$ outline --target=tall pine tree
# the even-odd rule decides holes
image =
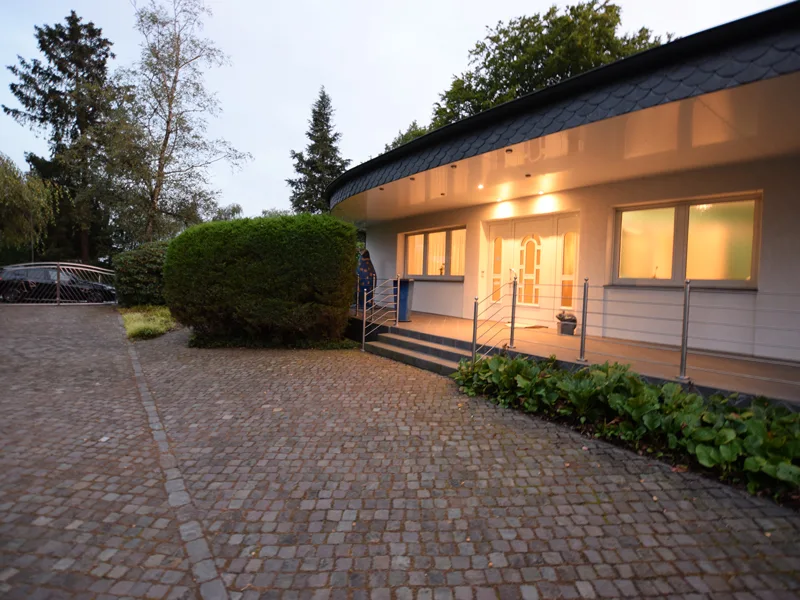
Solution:
[[[19,81],[10,84],[10,90],[22,108],[3,106],[3,111],[22,124],[47,133],[51,154],[49,158],[28,154],[27,159],[36,174],[59,185],[64,192],[55,222],[48,235],[49,258],[74,258],[77,253],[85,261],[108,250],[106,243],[98,243],[97,237],[107,235],[108,211],[94,195],[86,192],[91,178],[89,172],[93,149],[89,132],[106,117],[110,106],[107,61],[114,56],[111,50],[112,44],[92,22],[85,23],[73,10],[62,23],[35,27],[35,37],[44,60],[19,58],[19,64],[7,67]]]
[[[341,157],[338,146],[342,134],[334,131],[333,120],[333,109],[330,97],[322,86],[320,90],[319,96],[313,105],[309,128],[306,135],[310,141],[304,152],[290,151],[297,177],[286,180],[293,191],[290,198],[294,212],[327,213],[330,209],[324,197],[324,190],[333,180],[344,172],[351,161]]]

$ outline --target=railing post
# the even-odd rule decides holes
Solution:
[[[580,352],[577,361],[583,363],[587,362],[585,356],[586,336],[588,312],[589,278],[585,276],[583,290],[581,326],[580,347]]]
[[[687,366],[688,346],[689,323],[691,283],[688,279],[685,282],[683,312],[681,349],[680,358],[680,368],[678,378],[681,381],[687,381],[686,370]]]
[[[513,349],[515,346],[515,328],[516,306],[517,299],[518,281],[516,273],[513,278],[512,291],[511,318],[510,329],[509,348]]]
[[[60,305],[60,296],[61,270],[60,263],[57,263],[57,276],[56,295],[57,305]]]
[[[395,308],[395,327],[399,327],[399,311],[400,289],[400,281],[401,277],[400,273],[397,273],[396,282]]]
[[[362,312],[362,352],[365,351],[366,335],[367,314],[366,310],[366,306],[368,290],[364,289],[363,296],[364,308]]]
[[[477,295],[474,299],[473,322],[472,347],[472,363],[474,367],[476,361],[477,349],[477,339],[478,323],[479,301]]]

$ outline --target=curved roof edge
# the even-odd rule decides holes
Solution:
[[[665,103],[777,76],[800,70],[800,0],[694,34],[592,70],[438,129],[350,169],[333,181],[324,192],[332,208],[345,199],[368,189],[429,169],[548,134]]]

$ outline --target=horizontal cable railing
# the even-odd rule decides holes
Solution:
[[[362,351],[365,351],[367,338],[384,326],[398,324],[399,314],[400,274],[394,279],[381,279],[373,278],[372,287],[366,288],[361,292],[361,298],[360,307],[362,319]]]
[[[783,293],[729,294],[708,288],[694,289],[690,281],[676,291],[672,302],[662,289],[652,289],[647,297],[632,297],[629,291],[591,285],[585,278],[583,286],[567,297],[557,291],[562,284],[536,285],[536,303],[522,303],[521,291],[516,289],[509,295],[507,285],[482,300],[476,298],[473,319],[473,361],[487,356],[505,345],[526,353],[540,355],[557,354],[560,358],[577,351],[577,362],[588,363],[587,350],[595,361],[612,360],[640,364],[653,375],[690,382],[689,372],[707,381],[711,379],[724,389],[725,382],[712,376],[728,376],[746,388],[745,381],[760,385],[770,383],[794,390],[780,393],[800,400],[800,308],[800,294]],[[518,315],[509,317],[509,311],[541,306],[561,307],[562,312],[576,306],[578,315],[566,315],[574,325],[564,333],[562,323],[556,333],[548,324],[520,326]]]

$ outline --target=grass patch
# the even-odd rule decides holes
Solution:
[[[162,335],[178,327],[177,323],[166,306],[157,306],[144,305],[120,309],[128,338],[134,340],[151,339]]]

